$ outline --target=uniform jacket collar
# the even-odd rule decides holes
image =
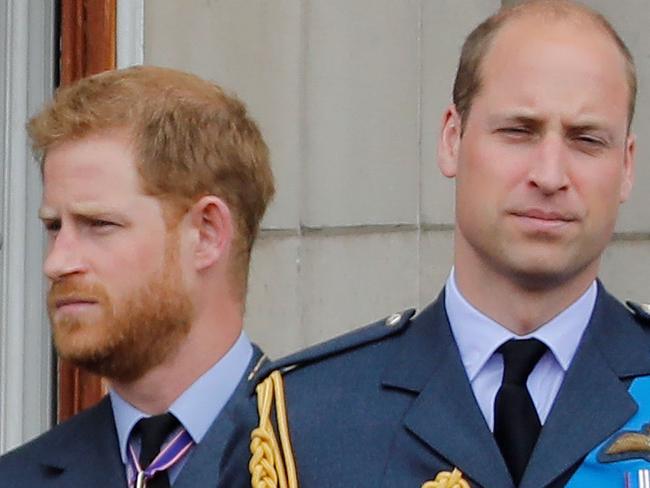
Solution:
[[[520,488],[546,486],[573,466],[602,440],[615,431],[636,411],[636,405],[628,393],[625,379],[650,374],[649,340],[630,313],[598,283],[598,296],[592,317],[540,436]],[[383,386],[417,396],[403,421],[405,427],[442,457],[460,468],[468,478],[483,486],[513,487],[512,482],[494,439],[486,424],[475,400],[450,330],[444,304],[444,293],[436,301],[413,319],[413,324],[405,331],[398,351],[387,365],[382,377]]]

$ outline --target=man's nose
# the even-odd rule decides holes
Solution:
[[[84,266],[78,240],[73,231],[66,229],[62,227],[51,239],[43,267],[45,275],[52,281],[57,281],[66,276],[77,273],[83,272]]]
[[[570,184],[570,178],[568,172],[569,152],[565,142],[562,136],[553,134],[547,134],[540,142],[529,172],[529,183],[537,188],[545,194],[550,194],[567,189]]]

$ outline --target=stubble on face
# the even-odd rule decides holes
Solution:
[[[178,254],[178,244],[175,232],[167,232],[165,258],[161,268],[125,300],[118,304],[100,283],[88,283],[73,276],[53,283],[48,294],[48,311],[53,330],[54,342],[59,356],[88,371],[121,382],[133,382],[172,355],[189,332],[193,315],[192,303],[184,287]],[[69,316],[56,317],[56,302],[67,297],[81,297],[97,303],[101,314],[96,318]]]

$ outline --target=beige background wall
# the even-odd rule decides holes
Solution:
[[[450,99],[451,84],[462,40],[472,27],[501,4],[496,0],[145,0],[144,63],[170,66],[195,72],[239,94],[259,122],[271,149],[279,193],[267,216],[254,254],[246,326],[251,336],[272,355],[284,354],[408,307],[422,307],[436,296],[448,273],[452,257],[453,185],[439,175],[436,164],[436,140],[442,111]],[[638,183],[631,202],[624,209],[615,240],[605,255],[602,278],[618,297],[650,302],[650,197],[643,187],[650,179],[646,142],[650,135],[647,81],[650,76],[650,11],[642,0],[592,0],[617,26],[638,59],[641,88],[636,129],[639,134]]]

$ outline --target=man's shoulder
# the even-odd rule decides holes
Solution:
[[[650,347],[650,304],[646,303],[631,301],[629,300],[625,302],[627,312],[632,316],[632,318],[641,329],[645,332],[645,336],[647,339],[647,343]]]
[[[356,363],[365,363],[368,368],[367,360],[372,356],[376,362],[381,362],[382,348],[387,346],[399,338],[410,327],[415,312],[414,308],[392,314],[382,319],[334,338],[310,347],[280,359],[266,363],[255,375],[258,382],[273,371],[280,371],[284,376],[291,378],[295,376],[294,372],[298,371],[307,375],[333,372],[338,368],[346,368],[351,367]]]
[[[626,304],[633,315],[638,322],[645,326],[650,328],[650,303],[640,303],[632,301],[626,301]]]
[[[53,453],[68,452],[89,441],[90,436],[95,434],[99,435],[99,420],[103,417],[110,414],[110,401],[105,397],[99,404],[76,415],[64,422],[55,426],[32,440],[0,456],[0,479],[5,480],[14,479],[19,480],[28,473],[33,473],[35,469],[38,469],[45,457],[49,457]]]

